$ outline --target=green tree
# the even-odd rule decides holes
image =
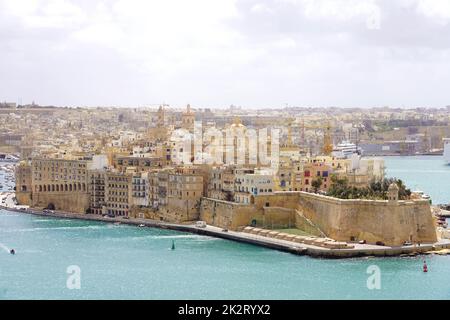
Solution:
[[[399,188],[399,200],[405,200],[410,198],[411,192],[404,184],[402,180],[394,178],[385,178],[381,181],[372,181],[368,187],[358,188],[353,186],[349,186],[346,179],[339,178],[336,176],[331,176],[331,185],[327,195],[333,197],[344,199],[372,199],[387,200],[387,192],[389,187],[392,183],[396,183]]]
[[[322,186],[323,182],[322,176],[321,178],[319,175],[319,177],[311,182],[311,186],[314,188],[314,192],[317,193],[321,186]]]

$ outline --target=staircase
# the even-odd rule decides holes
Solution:
[[[295,210],[296,216],[296,222],[297,228],[302,230],[310,234],[325,238],[327,238],[327,235],[315,224],[309,219],[303,215],[303,213],[298,210]]]

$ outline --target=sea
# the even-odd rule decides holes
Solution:
[[[345,299],[450,299],[450,256],[426,256],[379,258],[371,257],[333,260],[299,256],[247,244],[175,231],[111,224],[99,222],[42,217],[0,210],[0,299],[183,299],[248,299],[252,300],[271,299],[320,299],[324,300]],[[419,189],[430,195],[435,203],[448,203],[450,199],[450,167],[443,165],[440,157],[386,157],[387,175],[401,178],[413,189]],[[421,271],[425,259],[428,266],[428,274]],[[9,254],[11,249],[15,249],[16,255]],[[176,250],[171,250],[173,242]]]

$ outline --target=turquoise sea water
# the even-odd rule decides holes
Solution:
[[[433,201],[433,204],[445,204],[450,203],[450,165],[447,166],[442,156],[417,156],[415,157],[385,157],[386,175],[389,177],[394,177],[401,178],[411,190],[421,190],[430,195]]]
[[[0,298],[5,299],[219,299],[377,299],[385,298],[398,299],[450,299],[450,256],[427,256],[430,273],[422,273],[422,257],[396,258],[364,258],[340,260],[326,260],[294,255],[235,242],[171,231],[84,221],[39,217],[1,211],[0,219]],[[73,265],[79,266],[81,273],[81,290],[66,289],[67,268]],[[381,290],[368,290],[366,284],[368,276],[367,267],[377,265],[381,272]],[[13,247],[17,253],[13,256],[6,251]],[[177,249],[170,250],[173,239]]]
[[[305,256],[298,256],[250,245],[219,239],[172,231],[95,222],[40,217],[0,210],[0,299],[262,299],[450,299],[450,256],[403,257],[393,258],[363,258],[339,260],[316,259]],[[371,290],[367,289],[367,267],[376,265],[380,270],[381,290]],[[67,289],[66,282],[69,276],[66,269],[70,266],[78,266],[81,271],[81,288],[73,290]],[[401,159],[389,158],[387,164],[394,163],[389,170],[407,175],[402,169],[410,166],[411,170],[422,171],[414,164],[400,165]],[[430,272],[422,273],[423,258],[427,260]],[[450,180],[437,179],[435,183],[445,187]],[[439,194],[425,188],[426,184],[420,187],[434,197]],[[10,248],[16,249],[16,255],[9,255]],[[169,250],[175,240],[176,250]]]

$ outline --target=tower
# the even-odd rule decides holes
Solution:
[[[161,141],[166,141],[169,134],[169,130],[165,124],[165,112],[163,106],[160,106],[156,114],[156,126],[152,126],[148,129],[147,136],[150,141],[158,140]],[[155,119],[154,116],[153,118],[152,116],[152,123]]]
[[[188,104],[185,112],[183,113],[182,118],[182,128],[190,132],[193,132],[194,130],[195,116],[195,112],[192,111],[190,105]]]
[[[399,199],[399,188],[397,184],[395,183],[391,183],[388,188],[388,201],[394,203],[392,202],[397,202]]]
[[[325,128],[323,142],[323,152],[324,154],[330,156],[333,150],[333,143],[331,133],[331,125],[328,121],[328,123]]]
[[[160,128],[164,127],[165,123],[165,115],[164,110],[162,106],[160,106],[157,112],[157,127]]]

